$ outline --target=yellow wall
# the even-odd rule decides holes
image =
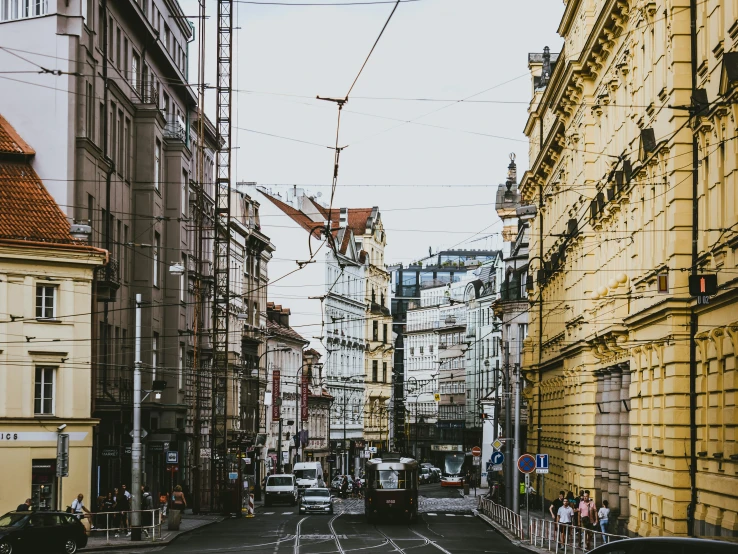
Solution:
[[[50,248],[26,247],[22,249],[0,245],[0,386],[0,431],[4,438],[0,442],[0,465],[7,473],[0,486],[0,512],[10,511],[31,496],[32,459],[55,459],[57,427],[66,423],[65,433],[70,433],[70,475],[63,480],[62,509],[81,491],[90,505],[94,503],[89,494],[92,473],[91,460],[93,427],[97,423],[91,417],[92,352],[91,339],[92,280],[94,267],[104,264],[104,257],[96,253]],[[56,368],[54,389],[55,407],[53,414],[34,415],[34,385],[36,364]],[[36,321],[36,283],[58,286],[56,321]],[[16,433],[32,433],[16,438]]]
[[[619,509],[621,531],[644,536],[687,533],[687,509],[690,502],[689,353],[689,313],[692,305],[699,314],[697,400],[698,441],[696,534],[738,534],[738,464],[735,437],[736,414],[735,401],[735,317],[738,220],[736,117],[735,92],[720,96],[721,53],[738,50],[736,2],[698,2],[698,86],[706,89],[711,106],[692,130],[685,111],[668,107],[689,105],[691,93],[689,3],[684,1],[629,2],[569,0],[559,30],[566,43],[546,89],[534,91],[526,131],[530,141],[531,166],[520,185],[525,202],[537,205],[543,195],[543,205],[531,226],[531,271],[536,276],[542,260],[550,262],[554,253],[565,253],[565,260],[544,284],[536,278],[524,366],[530,384],[525,393],[531,406],[528,439],[531,450],[552,454],[547,490],[590,488],[598,502],[606,498]],[[721,292],[706,306],[698,306],[688,293],[687,279],[691,263],[692,199],[692,140],[695,133],[699,143],[699,272],[717,274]],[[658,146],[651,152],[639,151],[642,129],[652,129]],[[626,160],[632,165],[632,175],[621,190],[615,187]],[[604,196],[603,209],[593,218],[589,205],[600,191]],[[657,274],[668,273],[669,293],[657,291]],[[576,220],[579,234],[567,239],[567,221]],[[540,75],[540,63],[531,63],[532,74]],[[543,244],[538,241],[542,224]]]

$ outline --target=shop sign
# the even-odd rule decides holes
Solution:
[[[18,441],[33,442],[48,442],[57,443],[58,432],[52,432],[15,431],[0,431],[0,446],[4,443],[9,443]],[[88,432],[72,432],[68,433],[70,441],[83,441],[88,437]]]
[[[303,371],[302,377],[301,388],[301,420],[304,422],[308,421],[308,395],[309,391],[308,386],[308,375]]]
[[[160,442],[152,442],[148,443],[149,452],[163,452],[164,450],[164,443]]]
[[[434,444],[430,446],[432,451],[443,451],[450,452],[459,451],[463,451],[462,445],[452,445]]]
[[[280,419],[280,406],[276,400],[276,399],[280,398],[281,394],[280,386],[281,384],[280,378],[281,372],[276,368],[273,372],[272,395],[275,400],[272,406],[272,419],[276,421]]]
[[[119,447],[115,446],[111,447],[105,447],[100,450],[100,456],[103,458],[117,458],[120,453]]]

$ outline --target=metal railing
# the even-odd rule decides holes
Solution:
[[[494,502],[486,498],[480,497],[478,507],[479,511],[499,525],[512,532],[517,539],[525,540],[525,528],[522,516],[509,509]]]
[[[107,544],[111,544],[111,531],[115,539],[121,535],[126,536],[133,527],[131,524],[131,517],[134,511],[117,511],[115,512],[94,512],[83,516],[91,522],[90,537],[95,533],[105,532],[105,539]],[[141,514],[141,523],[140,528],[146,536],[146,539],[152,541],[161,540],[162,514],[162,510],[160,509],[142,510],[137,511]]]
[[[626,536],[605,533],[569,524],[563,524],[550,520],[544,520],[532,517],[529,522],[529,537],[531,545],[557,553],[570,554],[585,553],[606,543],[628,539]]]

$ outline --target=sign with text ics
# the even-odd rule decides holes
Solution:
[[[281,374],[280,370],[276,369],[273,372],[272,395],[273,399],[272,410],[272,420],[277,421],[280,417],[280,406],[276,399],[280,398],[281,392],[280,388],[281,382],[280,378]]]

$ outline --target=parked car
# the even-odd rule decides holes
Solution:
[[[436,483],[440,483],[441,479],[442,473],[441,469],[436,467],[432,467],[430,468],[431,474],[431,482]]]
[[[76,516],[62,512],[45,511],[43,512],[9,512],[0,517],[0,554],[56,552],[63,552],[67,554],[73,554],[87,545],[88,538],[84,526]]]
[[[431,472],[429,468],[427,467],[421,467],[418,474],[419,476],[419,483],[422,484],[427,484],[431,483]]]
[[[347,494],[351,494],[353,491],[353,478],[349,475],[343,476],[345,475],[338,475],[332,480],[330,488],[332,492],[333,491],[339,494],[341,493],[341,485],[343,477],[348,477],[348,485]]]
[[[668,552],[670,554],[687,554],[695,552],[702,554],[734,554],[738,548],[735,542],[731,542],[719,540],[684,538],[678,537],[648,537],[614,541],[591,550],[589,554],[648,554]]]
[[[305,489],[301,498],[299,510],[300,513],[324,513],[333,514],[333,497],[328,488],[322,488],[314,487]]]
[[[295,476],[291,474],[278,474],[276,475],[271,475],[267,478],[265,490],[265,506],[269,506],[275,502],[287,502],[294,507],[298,501],[298,489]]]

